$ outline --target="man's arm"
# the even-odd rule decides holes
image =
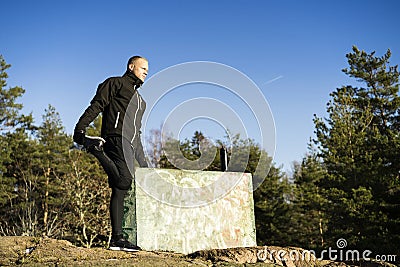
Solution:
[[[137,161],[138,162],[140,167],[148,167],[148,164],[145,157],[144,152],[144,151],[141,140],[140,136],[139,134],[139,138],[137,140],[135,148],[135,157]]]
[[[78,121],[76,125],[74,130],[74,134],[73,138],[75,142],[82,145],[84,140],[86,129],[93,120],[97,117],[99,113],[103,111],[104,109],[109,103],[114,94],[115,90],[113,90],[114,86],[114,82],[110,79],[107,79],[106,81],[99,85],[96,94],[90,103],[89,107],[86,109]]]

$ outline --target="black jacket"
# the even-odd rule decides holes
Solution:
[[[137,89],[144,83],[131,72],[127,71],[122,77],[112,77],[107,79],[98,86],[96,94],[90,103],[90,106],[86,109],[76,125],[75,132],[84,132],[89,125],[98,115],[101,111],[103,113],[101,135],[104,139],[108,136],[121,136],[130,141],[132,145],[138,152],[143,151],[140,136],[141,120],[146,107],[146,103],[140,95]]]

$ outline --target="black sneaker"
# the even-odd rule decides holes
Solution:
[[[112,239],[110,243],[109,250],[119,251],[134,252],[140,251],[143,250],[139,247],[131,243],[127,240],[123,238],[119,238],[121,239],[115,240]]]
[[[97,151],[101,151],[104,149],[102,148],[105,142],[106,141],[102,138],[101,137],[85,136],[84,141],[84,146],[87,151],[92,153]]]

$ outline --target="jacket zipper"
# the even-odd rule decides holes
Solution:
[[[134,120],[134,133],[133,137],[131,141],[132,144],[135,138],[137,133],[136,124],[136,120],[139,109],[140,111],[141,105],[141,100],[139,95],[137,92],[137,97],[138,107],[135,113]]]

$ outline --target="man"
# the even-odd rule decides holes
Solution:
[[[90,103],[89,107],[83,113],[76,125],[73,138],[75,142],[83,146],[98,159],[108,176],[109,185],[112,190],[110,205],[110,212],[112,231],[112,236],[109,249],[113,250],[134,251],[142,250],[139,247],[131,243],[123,237],[122,229],[122,225],[124,206],[124,198],[126,194],[131,187],[133,178],[130,170],[134,171],[134,159],[136,159],[141,167],[147,167],[140,135],[141,121],[146,105],[139,93],[138,90],[143,83],[148,73],[148,60],[140,56],[133,56],[128,60],[127,69],[124,75],[120,77],[112,77],[107,79],[98,86],[96,94]],[[85,130],[96,117],[102,112],[102,122],[101,137],[91,137],[85,135]]]

